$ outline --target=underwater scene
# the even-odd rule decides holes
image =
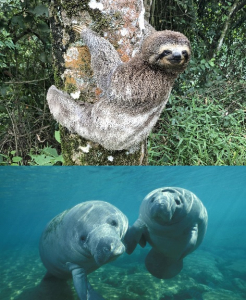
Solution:
[[[143,248],[139,244],[131,255],[124,253],[114,261],[104,265],[88,275],[88,280],[95,291],[107,300],[186,300],[190,299],[201,300],[242,300],[246,298],[246,167],[241,167],[1,167],[0,172],[0,300],[74,300],[78,299],[72,280],[65,281],[58,279],[43,280],[46,270],[39,256],[39,243],[40,237],[47,223],[58,214],[82,202],[93,200],[101,200],[113,204],[127,216],[130,226],[138,219],[140,206],[146,195],[155,189],[167,187],[178,187],[189,190],[199,198],[207,209],[208,217],[208,225],[206,234],[201,244],[196,250],[185,257],[182,272],[170,279],[159,279],[150,274],[145,266],[145,259],[151,248],[150,244]]]

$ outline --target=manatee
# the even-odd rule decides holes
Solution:
[[[206,232],[208,218],[206,209],[202,203],[195,194],[182,188],[170,187],[165,187],[154,190],[147,195],[141,203],[139,216],[131,228],[129,228],[125,237],[126,252],[131,255],[138,243],[144,248],[148,242],[152,247],[147,255],[145,261],[145,265],[148,271],[154,276],[161,279],[165,279],[174,277],[182,270],[183,264],[183,258],[195,250],[201,243]]]
[[[58,278],[65,279],[73,278],[74,286],[80,300],[85,300],[89,299],[96,300],[104,299],[93,290],[87,279],[87,275],[105,264],[114,260],[122,254],[125,250],[123,239],[128,228],[128,218],[118,209],[109,203],[102,201],[88,201],[77,205],[70,209],[65,211],[58,215],[50,221],[43,232],[40,240],[39,249],[41,259],[47,270],[45,279],[54,276]]]

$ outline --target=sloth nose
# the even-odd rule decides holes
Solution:
[[[177,60],[180,60],[181,58],[181,53],[179,52],[173,52],[173,58]]]

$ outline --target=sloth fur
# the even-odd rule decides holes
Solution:
[[[141,51],[127,63],[122,63],[117,52],[109,42],[85,26],[75,26],[74,30],[80,32],[82,38],[90,50],[91,58],[91,65],[99,87],[103,92],[100,96],[100,100],[94,104],[85,103],[80,105],[67,94],[59,90],[55,86],[51,86],[48,92],[47,97],[50,110],[54,117],[61,125],[87,139],[100,144],[105,148],[111,150],[120,150],[134,148],[147,137],[157,121],[168,100],[174,82],[178,75],[184,71],[189,61],[191,52],[189,40],[181,33],[167,30],[153,33],[143,41]]]

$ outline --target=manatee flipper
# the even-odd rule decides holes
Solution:
[[[87,295],[87,275],[84,269],[75,264],[67,262],[66,264],[71,272],[72,274],[74,286],[80,300],[88,300]]]
[[[171,278],[175,276],[182,270],[183,266],[183,261],[181,258],[180,260],[174,259],[167,257],[161,253],[157,252],[152,248],[146,257],[145,261],[145,265],[148,271],[154,276],[160,279],[166,279]]]
[[[198,225],[196,224],[190,229],[189,234],[189,240],[185,248],[183,254],[182,252],[181,259],[182,259],[194,250],[196,246],[198,238]]]
[[[131,254],[135,249],[138,243],[139,243],[141,247],[145,247],[146,245],[146,240],[144,236],[144,231],[145,233],[146,228],[145,224],[139,219],[129,228],[128,229],[124,239],[124,243],[126,247],[126,252],[127,254]]]
[[[72,274],[74,286],[80,300],[106,300],[96,292],[89,283],[87,279],[87,275],[84,269],[75,264],[67,262],[69,263],[65,264],[67,265]]]

